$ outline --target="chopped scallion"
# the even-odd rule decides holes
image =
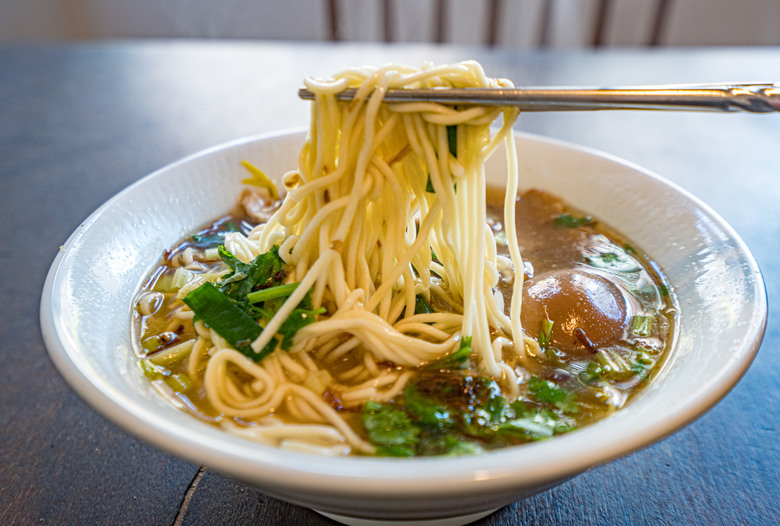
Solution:
[[[189,376],[183,373],[174,374],[165,378],[165,383],[172,389],[177,392],[185,392],[189,390],[193,387],[193,383]]]
[[[551,333],[554,323],[551,319],[545,318],[541,323],[539,338],[539,344],[542,349],[547,349],[549,345],[551,338]]]
[[[632,334],[641,337],[646,337],[650,335],[652,330],[653,324],[653,317],[645,315],[635,315],[632,319],[631,330]]]
[[[183,286],[195,276],[195,273],[183,267],[177,267],[173,273],[167,272],[162,275],[155,284],[153,290],[159,292],[175,292]]]
[[[196,340],[192,339],[166,349],[146,359],[152,364],[166,367],[181,360],[191,352]]]
[[[298,287],[299,283],[291,283],[289,284],[281,285],[260,290],[247,294],[246,298],[251,303],[257,303],[268,300],[282,298],[290,296]]]
[[[454,157],[457,157],[457,125],[451,125],[447,127],[448,146],[450,154]]]
[[[164,372],[162,368],[151,363],[145,359],[140,361],[140,365],[143,372],[146,377],[153,379],[160,375]]]

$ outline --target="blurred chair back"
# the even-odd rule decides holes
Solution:
[[[198,38],[333,41],[424,42],[508,47],[506,48],[685,45],[780,45],[780,0],[587,0],[119,0],[0,0],[0,41],[54,41],[141,38]]]
[[[659,45],[670,9],[670,0],[644,0],[640,2],[621,0],[579,0],[575,3],[567,0],[467,0],[380,0],[369,3],[374,15],[365,12],[367,3],[363,0],[324,0],[328,29],[328,38],[333,41],[350,40],[378,40],[386,42],[415,41],[521,47],[596,46],[614,44],[614,31],[610,31],[619,18],[633,18],[645,31],[632,32],[635,38],[623,45]]]

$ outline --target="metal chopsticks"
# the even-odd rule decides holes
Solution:
[[[689,110],[725,112],[744,112],[763,113],[780,112],[780,83],[730,83],[726,84],[612,88],[539,87],[510,89],[496,88],[441,88],[419,89],[389,89],[384,96],[385,102],[433,102],[450,105],[473,105],[516,106],[522,111],[576,111],[609,110]],[[338,100],[353,100],[356,90],[351,88],[336,94]],[[298,97],[312,101],[315,95],[307,89],[301,89]]]

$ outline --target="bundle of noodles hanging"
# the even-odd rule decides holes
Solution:
[[[486,221],[484,162],[501,141],[507,142],[511,167],[515,165],[511,128],[517,114],[514,110],[476,107],[460,110],[432,103],[383,104],[382,97],[387,89],[443,86],[460,87],[504,87],[507,83],[488,78],[476,62],[419,70],[390,66],[376,70],[346,70],[329,82],[306,81],[306,86],[316,94],[309,136],[300,153],[299,170],[285,176],[284,182],[289,192],[280,210],[258,231],[257,250],[262,253],[279,243],[281,256],[302,284],[251,347],[259,352],[310,287],[314,289],[313,305],[327,307],[330,314],[299,332],[295,349],[317,349],[343,336],[350,336],[346,344],[375,361],[417,367],[452,353],[462,338],[469,338],[479,365],[488,375],[502,377],[501,348],[509,342],[493,342],[503,335],[522,345],[518,306],[510,317],[504,314],[503,301],[492,293],[500,275],[495,241]],[[436,299],[452,307],[453,312],[414,315],[416,299],[420,294],[429,302]],[[507,190],[506,225],[514,224],[515,168],[511,169]],[[353,102],[336,102],[334,94],[348,86],[360,87]],[[518,291],[522,281],[520,254],[515,241],[511,250]],[[504,117],[503,127],[492,137],[490,127],[501,113]]]
[[[466,62],[454,65],[416,69],[394,65],[376,69],[348,69],[327,80],[306,79],[305,86],[315,94],[308,136],[299,154],[298,170],[283,175],[286,197],[271,218],[247,234],[231,233],[225,237],[224,251],[245,264],[271,252],[283,261],[283,280],[293,290],[264,325],[260,334],[240,352],[220,333],[217,322],[194,321],[195,336],[188,362],[189,377],[202,380],[209,404],[226,418],[223,425],[233,432],[289,448],[335,454],[353,451],[370,454],[377,449],[349,425],[350,411],[400,395],[416,368],[456,356],[481,376],[493,378],[510,398],[518,394],[517,370],[506,362],[517,363],[524,353],[520,308],[523,267],[514,229],[514,210],[517,188],[516,161],[512,130],[517,114],[515,109],[474,106],[455,108],[433,103],[384,103],[383,96],[388,89],[439,87],[510,87],[509,81],[488,78],[477,63]],[[510,258],[497,255],[496,240],[486,221],[485,160],[503,141],[509,165],[504,209]],[[277,336],[294,313],[307,319],[289,340]],[[514,289],[512,306],[507,306],[496,288],[501,275]],[[348,87],[358,88],[353,101],[337,101],[335,94]],[[194,314],[184,305],[176,316],[191,319]],[[223,282],[246,277],[235,267],[232,274]],[[490,130],[500,116],[501,127]]]
[[[501,141],[506,142],[510,169],[505,201],[506,226],[513,226],[517,176],[512,129],[517,111],[476,106],[459,109],[432,103],[382,103],[386,89],[436,87],[507,87],[509,82],[488,78],[478,64],[472,62],[419,70],[397,66],[346,70],[326,81],[306,80],[305,85],[315,94],[309,135],[300,152],[298,170],[285,175],[286,198],[277,212],[245,240],[230,239],[227,246],[242,245],[253,258],[277,245],[281,259],[291,267],[289,281],[300,283],[250,347],[258,353],[267,346],[282,324],[309,292],[313,309],[326,308],[316,322],[299,329],[289,353],[279,352],[259,364],[227,348],[212,355],[207,365],[206,384],[209,400],[228,416],[257,417],[271,412],[290,393],[288,404],[314,421],[330,424],[356,448],[371,449],[344,425],[336,412],[299,382],[303,376],[319,375],[321,364],[339,361],[348,353],[355,367],[342,375],[354,385],[348,388],[332,387],[348,406],[388,399],[400,392],[412,369],[469,348],[475,368],[511,389],[518,389],[514,369],[504,364],[503,353],[524,353],[519,313],[522,281],[522,264],[515,234],[509,232],[511,264],[498,260],[494,236],[486,221],[485,162]],[[513,272],[516,303],[506,316],[502,296],[495,291],[502,265]],[[225,373],[228,363],[254,377],[249,393],[237,392],[233,377]],[[354,101],[338,102],[334,95],[347,87],[358,87]],[[445,306],[440,310],[420,313],[419,304]],[[501,114],[504,124],[492,135],[491,126]]]

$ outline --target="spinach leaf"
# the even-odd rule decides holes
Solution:
[[[263,331],[256,319],[270,320],[286,300],[297,288],[298,284],[281,284],[286,276],[276,245],[247,264],[240,261],[222,245],[217,249],[224,262],[231,270],[215,287],[209,284],[210,288],[200,287],[183,299],[202,320],[230,343],[236,349],[257,361],[274,350],[279,343],[278,337],[273,337],[263,350],[257,353],[249,346]],[[295,335],[299,329],[315,321],[317,315],[325,312],[325,308],[313,309],[308,293],[282,324],[277,332],[281,337],[281,348],[290,350]]]
[[[250,345],[262,332],[262,328],[258,325],[256,321],[210,283],[206,282],[183,298],[184,302],[195,312],[196,316],[213,329],[237,350],[257,362],[275,349],[277,341],[273,340],[259,353],[255,352]]]
[[[198,248],[204,249],[216,247],[224,243],[224,239],[227,234],[233,232],[240,232],[240,228],[232,221],[226,221],[193,234],[191,238],[190,244]]]

